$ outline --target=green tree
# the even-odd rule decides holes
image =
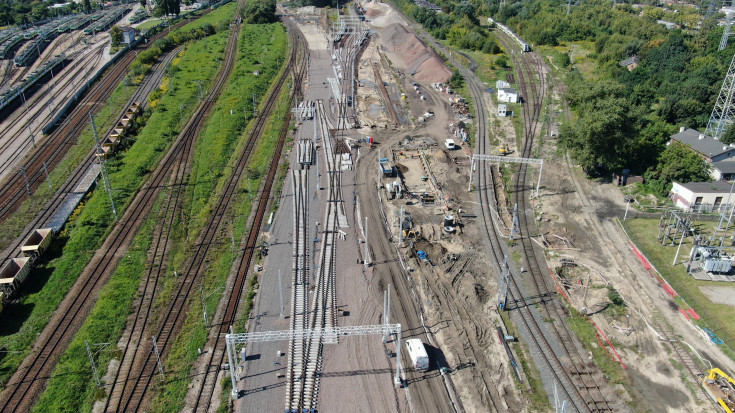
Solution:
[[[634,123],[631,115],[629,102],[625,99],[612,96],[608,96],[586,105],[578,110],[579,117],[574,124],[565,124],[559,139],[563,146],[570,151],[573,157],[587,173],[591,173],[597,165],[602,164],[609,170],[615,170],[630,166],[629,155],[633,148],[633,139]]]
[[[501,55],[496,59],[495,63],[498,67],[503,68],[507,67],[508,61],[507,62],[507,58],[505,55]]]
[[[92,7],[91,4],[90,0],[83,0],[83,7],[85,12],[90,12]]]
[[[452,75],[450,79],[448,81],[448,85],[453,89],[457,89],[463,86],[464,84],[464,79],[462,75],[457,71],[455,70]]]
[[[725,131],[725,132],[721,138],[721,141],[726,144],[735,143],[735,124],[733,124],[728,127]]]
[[[249,1],[243,8],[242,14],[244,23],[258,24],[273,23],[277,21],[276,10],[276,4],[275,0],[267,0],[259,2]]]
[[[685,183],[692,182],[704,182],[712,180],[709,174],[710,168],[708,163],[698,154],[685,145],[678,142],[672,142],[660,155],[657,166],[646,173],[646,185],[654,192],[661,196],[666,196],[670,190],[673,182]]]
[[[123,34],[122,30],[119,26],[115,25],[116,26],[113,26],[110,32],[112,41],[112,47],[119,47],[123,40]]]
[[[147,1],[145,0],[141,0],[139,1],[142,8],[146,8],[147,4]],[[84,1],[88,1],[90,0],[86,0]]]

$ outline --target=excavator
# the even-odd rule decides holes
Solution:
[[[501,144],[499,148],[499,154],[504,156],[510,154],[511,152],[507,144]]]
[[[735,410],[735,381],[718,368],[714,368],[709,371],[707,376],[703,377],[702,384],[709,395],[723,408],[726,413],[733,413]]]

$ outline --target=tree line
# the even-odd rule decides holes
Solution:
[[[560,143],[588,173],[619,172],[625,168],[646,176],[649,190],[664,196],[670,188],[672,180],[683,182],[708,179],[707,165],[699,156],[676,145],[667,145],[670,138],[681,126],[704,130],[735,50],[733,44],[721,51],[717,51],[723,29],[716,24],[720,14],[704,19],[695,7],[678,4],[678,10],[628,3],[611,4],[609,0],[590,0],[574,3],[567,14],[568,2],[561,0],[524,0],[513,2],[494,0],[470,0],[457,3],[444,0],[433,1],[441,8],[441,14],[418,6],[407,0],[395,0],[397,4],[439,39],[446,40],[455,47],[489,53],[503,52],[482,20],[491,17],[502,22],[532,45],[554,46],[554,63],[564,69],[567,92],[565,98],[577,115],[562,126]],[[579,71],[570,44],[588,52],[586,59],[594,61],[594,71]],[[633,56],[638,57],[638,67],[631,71],[620,65],[621,61]],[[735,142],[735,127],[722,138],[724,143]],[[670,30],[658,22],[661,18],[677,24],[678,28]]]

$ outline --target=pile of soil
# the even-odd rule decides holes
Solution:
[[[401,62],[405,71],[409,74],[414,76],[418,81],[426,83],[445,82],[450,78],[452,74],[449,69],[445,66],[441,58],[430,48],[425,45],[415,34],[411,32],[404,26],[400,24],[392,24],[380,30],[379,35],[382,46],[389,56],[391,61],[396,62]]]

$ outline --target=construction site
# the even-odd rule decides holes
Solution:
[[[721,213],[719,222],[676,211],[628,212],[631,202],[614,183],[589,180],[556,145],[556,131],[568,112],[558,79],[545,58],[505,27],[494,33],[516,71],[497,84],[523,98],[514,102],[501,100],[469,67],[391,4],[373,1],[349,3],[338,9],[276,5],[288,37],[289,52],[268,93],[237,110],[254,122],[240,156],[225,167],[233,172],[208,191],[222,191],[177,267],[163,259],[175,221],[189,213],[179,211],[179,192],[188,185],[190,151],[212,108],[219,89],[226,86],[243,19],[227,22],[234,35],[222,40],[226,66],[206,93],[198,83],[189,122],[179,104],[180,135],[150,176],[126,212],[117,213],[105,164],[131,132],[182,47],[164,53],[119,115],[98,136],[92,113],[72,113],[94,126],[95,145],[49,208],[9,245],[0,274],[0,294],[14,306],[23,291],[22,286],[96,183],[107,192],[116,225],[85,273],[90,277],[110,276],[162,188],[169,190],[156,231],[156,250],[146,251],[146,272],[172,273],[167,289],[142,280],[117,343],[85,343],[95,381],[94,411],[162,411],[153,394],[175,381],[187,381],[178,394],[184,411],[291,412],[341,411],[406,412],[691,412],[732,411],[735,407],[735,365],[729,345],[730,325],[713,315],[722,311],[681,297],[676,288],[695,288],[719,306],[734,307],[732,213]],[[51,42],[30,75],[45,79],[32,96],[5,109],[1,178],[17,180],[19,199],[33,190],[22,161],[36,146],[35,138],[58,113],[53,102],[73,94],[88,72],[108,64],[109,35],[99,33],[79,42],[81,26]],[[29,411],[35,403],[80,324],[76,314],[88,314],[102,278],[74,287],[0,397],[0,411]],[[274,117],[283,123],[272,160],[263,173],[247,167],[258,140]],[[204,276],[214,261],[208,249],[231,245],[232,263],[220,287],[205,287]],[[202,306],[203,330],[196,344],[174,348],[181,325],[202,323],[185,317]],[[140,21],[138,6],[111,10],[103,20]],[[26,73],[6,63],[2,85],[15,85]],[[230,211],[230,200],[240,195],[252,202],[242,217]],[[100,378],[95,356],[109,346],[111,355]],[[176,370],[165,363],[186,351],[191,363]],[[245,228],[238,239],[229,225],[239,218]],[[40,176],[48,165],[38,161],[32,176]],[[450,81],[456,71],[465,81],[460,87]],[[278,93],[288,109],[277,112]]]

